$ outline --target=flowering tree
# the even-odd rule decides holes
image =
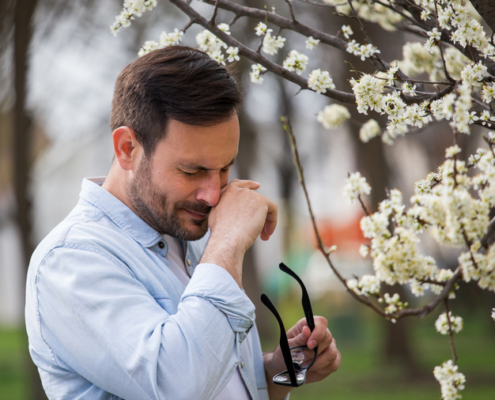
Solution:
[[[253,62],[249,78],[255,84],[262,84],[264,75],[270,72],[298,85],[301,90],[310,90],[341,103],[327,106],[316,117],[327,130],[337,127],[351,117],[346,105],[356,105],[359,113],[386,115],[387,121],[383,128],[372,118],[360,128],[360,138],[364,143],[380,135],[382,142],[392,145],[397,137],[425,127],[436,121],[448,120],[452,131],[452,145],[446,149],[444,164],[415,185],[415,193],[406,209],[401,191],[391,189],[374,214],[368,211],[361,197],[372,190],[359,172],[350,174],[343,193],[352,202],[359,201],[366,215],[361,221],[361,229],[370,242],[360,248],[361,255],[373,259],[374,274],[346,280],[331,260],[330,254],[335,248],[326,249],[321,239],[308,195],[294,135],[288,119],[282,118],[283,127],[291,139],[295,160],[320,249],[332,270],[354,298],[392,322],[407,316],[424,316],[442,304],[445,309],[434,324],[439,332],[450,337],[453,358],[434,368],[434,376],[440,382],[443,399],[458,399],[466,378],[458,370],[453,335],[462,329],[463,319],[450,313],[449,304],[462,282],[476,281],[480,288],[495,291],[495,247],[492,243],[495,232],[495,220],[489,217],[495,206],[495,132],[491,131],[495,118],[495,42],[485,29],[495,31],[495,3],[487,0],[325,0],[321,3],[310,0],[299,0],[309,6],[330,8],[346,22],[349,18],[357,23],[365,39],[365,43],[358,43],[350,26],[345,23],[328,33],[298,22],[291,0],[286,0],[286,8],[282,14],[275,9],[246,7],[227,0],[204,0],[212,6],[208,17],[197,12],[187,0],[169,0],[190,18],[187,25],[172,32],[163,32],[159,39],[145,42],[139,51],[141,55],[160,47],[179,44],[193,23],[205,28],[196,37],[197,46],[223,65],[237,61],[241,56]],[[286,51],[283,30],[296,32],[304,37],[308,55],[316,46],[326,45],[351,54],[372,65],[376,72],[366,73],[352,70],[358,75],[350,81],[352,91],[337,90],[330,72],[321,67],[305,75],[309,57],[296,50]],[[418,35],[419,41],[406,43],[399,61],[385,61],[367,33],[363,20],[378,24],[383,29],[389,31],[400,29]],[[434,258],[419,251],[420,233],[426,233],[440,245],[463,249],[456,270],[439,268]],[[156,6],[156,0],[125,0],[123,9],[111,27],[112,34],[130,25],[132,20]],[[382,283],[408,285],[414,295],[420,297],[431,290],[435,295],[433,300],[421,307],[411,308],[396,294],[384,293]],[[468,157],[463,157],[458,135],[470,135],[473,126],[477,126],[487,145]],[[231,28],[242,17],[256,21],[255,34],[260,38],[255,46],[232,35]],[[233,14],[230,21],[217,21],[220,8]],[[280,65],[272,57],[280,52],[287,54]]]

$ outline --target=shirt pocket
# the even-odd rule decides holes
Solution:
[[[171,315],[176,314],[177,310],[176,306],[172,300],[168,295],[153,295],[154,300],[159,304],[161,308],[165,310],[167,313]]]

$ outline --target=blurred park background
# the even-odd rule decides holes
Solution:
[[[360,257],[357,250],[364,241],[359,228],[362,210],[343,201],[341,193],[348,172],[361,171],[373,188],[368,204],[372,208],[385,197],[385,188],[399,188],[408,200],[416,182],[441,163],[451,135],[448,125],[441,124],[397,140],[393,146],[385,146],[378,138],[365,145],[358,140],[359,128],[366,119],[351,109],[352,119],[341,129],[326,131],[316,120],[316,115],[330,100],[307,90],[299,93],[297,86],[267,74],[262,86],[249,83],[250,63],[241,59],[235,66],[245,99],[241,117],[241,149],[232,177],[248,178],[261,182],[261,192],[275,200],[280,208],[280,223],[272,240],[256,244],[246,256],[243,281],[247,292],[257,306],[257,323],[266,351],[276,346],[279,334],[276,322],[259,301],[259,293],[266,292],[275,302],[287,327],[303,317],[300,289],[276,267],[282,260],[299,274],[307,285],[315,313],[326,317],[343,356],[340,370],[323,382],[294,390],[291,399],[439,399],[441,390],[432,373],[434,367],[451,358],[448,338],[437,333],[433,326],[440,309],[422,319],[399,320],[396,324],[384,321],[349,296],[316,249],[315,240],[288,142],[279,122],[279,115],[288,115],[292,121],[314,210],[326,246],[337,245],[334,262],[345,278],[372,272],[371,261]],[[82,177],[106,175],[112,159],[109,118],[113,87],[120,70],[136,58],[143,41],[158,38],[161,32],[184,28],[188,20],[179,10],[165,0],[160,1],[155,11],[135,20],[130,28],[121,30],[116,38],[110,34],[109,26],[122,8],[122,0],[36,0],[2,0],[0,10],[0,400],[43,399],[36,372],[29,358],[23,320],[24,282],[29,257],[34,247],[76,204]],[[465,327],[456,337],[459,368],[468,378],[462,397],[469,400],[495,399],[495,322],[488,317],[495,304],[494,293],[482,293],[476,285],[463,285],[452,307],[455,314],[464,317]],[[320,45],[311,54],[309,70],[322,67],[330,71],[338,89],[349,91],[348,55]],[[330,9],[293,2],[301,22],[333,34],[345,23],[354,23],[335,16]],[[367,28],[386,59],[401,59],[401,45],[416,38],[399,32],[389,33],[368,24]],[[435,257],[441,267],[456,267],[457,254],[424,241],[422,250]],[[253,21],[240,20],[234,30],[245,43],[256,43]],[[303,38],[288,33],[284,50],[297,49],[306,54]],[[463,144],[473,151],[481,144],[480,136],[474,131]],[[191,27],[182,44],[196,46],[194,38],[200,27]],[[276,0],[267,5],[288,14],[285,2]],[[210,12],[211,5],[193,2],[195,9]],[[409,293],[402,293],[412,306],[422,304]],[[220,11],[216,21],[229,22],[229,15]],[[250,6],[263,7],[264,3],[258,0],[243,1]],[[352,62],[364,71],[368,68],[353,58]]]

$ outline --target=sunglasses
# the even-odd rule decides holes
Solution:
[[[280,330],[280,346],[287,370],[276,374],[273,378],[273,382],[280,385],[296,387],[303,385],[306,381],[307,372],[317,359],[317,347],[310,349],[306,346],[297,346],[290,348],[288,342],[287,335],[281,317],[272,303],[266,295],[262,293],[261,298],[262,303],[274,314],[279,324]],[[302,304],[308,328],[313,331],[315,326],[312,309],[307,291],[301,279],[288,267],[283,263],[279,263],[279,269],[296,279],[300,285],[302,290]]]

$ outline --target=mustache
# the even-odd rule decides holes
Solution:
[[[188,201],[184,201],[177,204],[177,209],[182,208],[184,208],[188,210],[202,214],[209,214],[211,207],[206,205],[202,203],[192,202]]]

